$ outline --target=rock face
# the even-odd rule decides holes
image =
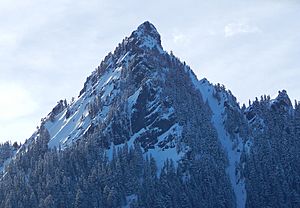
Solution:
[[[139,140],[145,149],[154,148],[154,144],[157,143],[157,138],[171,128],[175,123],[174,110],[167,97],[163,98],[163,90],[165,78],[169,65],[167,58],[168,54],[164,52],[161,45],[160,36],[154,26],[150,22],[145,22],[116,48],[113,54],[109,54],[95,71],[88,77],[83,89],[81,91],[78,99],[73,103],[65,107],[65,109],[56,113],[61,104],[54,108],[49,117],[56,115],[55,120],[46,118],[44,123],[50,134],[51,138],[49,144],[50,147],[58,146],[65,147],[82,137],[88,135],[92,132],[99,132],[101,128],[101,133],[105,144],[109,146],[112,143],[116,145],[121,144],[133,137]]]
[[[275,100],[265,97],[247,107],[240,108],[234,96],[221,85],[213,85],[205,79],[199,81],[189,67],[172,54],[163,50],[159,33],[151,23],[145,22],[119,44],[113,53],[109,53],[87,79],[77,99],[69,103],[61,100],[42,121],[40,128],[18,151],[2,177],[0,190],[6,190],[0,197],[4,208],[10,197],[9,190],[13,191],[19,186],[10,184],[10,189],[5,189],[18,168],[22,178],[27,178],[24,186],[29,186],[28,190],[35,190],[31,200],[44,206],[50,201],[56,207],[62,206],[61,201],[52,196],[68,188],[70,207],[118,207],[122,206],[143,207],[272,207],[297,207],[300,201],[299,194],[300,116],[298,104],[293,107],[285,90],[281,91]],[[48,188],[45,194],[39,194],[33,180],[38,177],[40,181],[47,180],[51,181],[47,174],[63,178],[65,185],[58,190]],[[76,205],[76,201],[91,189],[98,193],[96,202],[90,198],[85,206]],[[58,157],[57,171],[51,171],[48,159]],[[120,171],[124,174],[114,179],[117,184],[105,177],[112,177]],[[91,177],[97,182],[99,188],[94,190],[93,182],[89,185]],[[38,171],[41,166],[45,167],[51,173]],[[70,167],[64,162],[67,158],[74,165]],[[101,158],[99,151],[104,153],[109,160]],[[74,185],[68,185],[67,180],[74,180]],[[45,178],[35,175],[33,173],[45,174]],[[131,175],[125,170],[130,169],[134,166]],[[170,191],[170,187],[183,192]],[[148,170],[152,173],[151,177],[146,175]],[[143,165],[137,161],[144,160]],[[134,153],[130,156],[130,148]],[[140,191],[146,187],[147,191]],[[75,152],[81,155],[74,156]]]

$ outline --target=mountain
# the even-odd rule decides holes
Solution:
[[[113,53],[109,53],[87,79],[78,97],[69,103],[61,99],[48,115],[43,119],[39,128],[20,148],[4,158],[5,167],[0,182],[0,207],[7,207],[300,207],[300,104],[293,106],[285,90],[280,91],[278,97],[272,100],[269,96],[263,96],[246,106],[241,107],[230,91],[220,84],[214,85],[205,79],[199,80],[190,68],[171,53],[164,51],[158,31],[150,22],[145,22],[119,44]]]

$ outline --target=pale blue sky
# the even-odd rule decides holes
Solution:
[[[145,20],[152,22],[160,32],[164,48],[168,51],[172,50],[174,54],[191,66],[199,78],[207,77],[211,82],[223,84],[233,92],[241,103],[245,102],[263,94],[276,95],[278,90],[286,89],[291,99],[300,99],[300,4],[295,0],[268,0],[262,1],[258,0],[238,1],[234,0],[186,1],[164,1],[154,0],[150,1],[132,0],[117,1],[87,0],[0,0],[0,141],[9,140],[23,141],[33,133],[41,118],[47,115],[59,99],[76,97],[81,89],[86,78],[101,61],[108,52],[112,51],[119,42]]]

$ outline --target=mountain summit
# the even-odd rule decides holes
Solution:
[[[154,39],[160,43],[158,44],[162,44],[160,42],[160,35],[154,25],[148,21],[145,22],[138,27],[137,30],[132,33],[132,35],[135,35],[140,38],[143,36],[148,36]]]
[[[298,207],[300,200],[299,168],[300,148],[300,105],[292,106],[286,92],[282,91],[274,101],[265,96],[246,107],[240,108],[234,95],[221,84],[213,85],[205,78],[199,81],[189,66],[182,62],[175,56],[163,50],[159,33],[150,22],[144,22],[117,46],[114,52],[109,53],[87,79],[77,99],[69,103],[62,99],[42,121],[37,131],[16,151],[7,144],[5,148],[12,151],[3,158],[4,169],[0,182],[0,207],[195,207]],[[279,106],[288,106],[288,111]]]
[[[143,48],[148,48],[152,49],[155,48],[161,52],[163,52],[163,49],[161,45],[161,40],[160,35],[156,29],[154,25],[147,21],[146,21],[137,28],[138,29],[134,31],[129,38],[129,40],[134,39],[132,40],[136,40],[138,45]]]

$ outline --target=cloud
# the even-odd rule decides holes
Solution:
[[[177,43],[182,41],[183,39],[184,41],[184,36],[181,34],[173,34],[173,39],[174,43]]]
[[[0,47],[11,47],[15,46],[17,42],[17,38],[15,34],[11,33],[3,33],[1,34],[0,35]]]
[[[178,34],[173,34],[173,42],[176,44],[186,45],[189,44],[190,40],[189,37],[186,37],[188,36],[180,33],[179,34],[177,33]]]
[[[243,34],[252,33],[257,33],[261,31],[258,27],[244,23],[238,22],[235,22],[227,24],[224,28],[225,37],[230,37]]]
[[[34,101],[29,92],[27,91],[22,87],[15,84],[7,83],[1,83],[0,86],[0,93],[1,97],[0,108],[0,123],[4,122],[8,120],[13,120],[22,117],[27,116],[34,112],[37,107],[37,105]]]

